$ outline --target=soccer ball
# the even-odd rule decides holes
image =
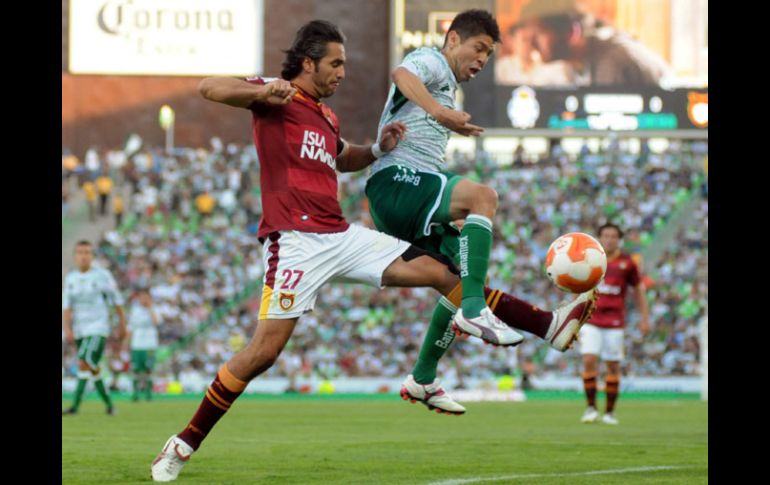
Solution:
[[[546,273],[553,283],[561,290],[572,293],[583,293],[597,286],[605,275],[607,264],[606,254],[600,243],[592,237],[584,233],[574,232],[560,236],[550,246],[547,253],[545,265]]]

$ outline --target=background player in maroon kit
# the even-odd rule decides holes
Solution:
[[[638,267],[630,255],[620,251],[620,242],[624,234],[618,226],[609,223],[600,227],[598,231],[599,240],[605,250],[608,262],[605,277],[598,287],[599,297],[596,310],[581,330],[579,335],[580,347],[584,366],[583,379],[588,405],[581,421],[587,423],[599,421],[599,414],[596,408],[598,365],[599,357],[606,363],[607,370],[605,385],[607,399],[606,410],[601,422],[609,424],[619,424],[613,413],[619,391],[620,379],[620,364],[624,354],[623,349],[625,318],[625,300],[628,288],[632,287],[641,316],[639,327],[644,337],[649,332],[649,309],[646,299],[645,290]]]

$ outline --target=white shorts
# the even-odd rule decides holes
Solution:
[[[297,317],[313,309],[319,289],[328,282],[343,282],[362,283],[382,289],[382,276],[386,268],[409,248],[410,244],[386,234],[360,226],[351,224],[346,231],[337,233],[310,233],[291,230],[278,232],[278,237],[273,236],[265,240],[263,259],[265,270],[263,291],[259,315],[259,319],[288,319]]]
[[[598,355],[604,361],[622,361],[624,357],[624,329],[620,328],[603,328],[587,323],[580,330],[579,337],[580,353],[583,355],[589,354]]]

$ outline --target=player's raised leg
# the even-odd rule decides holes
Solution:
[[[450,217],[454,220],[465,219],[459,239],[459,256],[460,274],[463,286],[461,306],[454,317],[454,327],[456,331],[476,336],[490,343],[503,346],[516,345],[522,341],[523,337],[501,321],[486,304],[484,296],[484,284],[486,279],[493,234],[493,220],[497,207],[497,193],[492,189],[463,178],[452,189],[450,204]]]

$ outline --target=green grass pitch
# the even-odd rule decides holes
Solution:
[[[585,404],[579,399],[531,399],[522,403],[502,402],[466,403],[467,415],[458,417],[430,413],[424,406],[407,404],[394,395],[365,398],[326,397],[239,398],[183,470],[177,484],[391,484],[442,485],[524,483],[549,484],[704,484],[708,482],[708,404],[692,399],[623,399],[622,394],[616,410],[620,426],[586,425],[579,422]],[[79,415],[62,417],[62,476],[64,484],[107,484],[150,483],[149,466],[167,438],[184,427],[199,405],[198,397],[185,399],[161,399],[148,403],[117,400],[119,416],[106,416],[102,402],[91,399],[84,402]]]

